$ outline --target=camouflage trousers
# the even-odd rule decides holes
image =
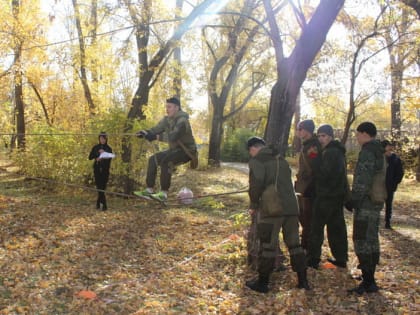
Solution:
[[[305,255],[303,249],[300,244],[299,235],[299,228],[298,215],[294,216],[270,217],[263,217],[257,216],[256,221],[256,235],[259,243],[258,250],[258,270],[263,269],[268,269],[260,264],[272,260],[274,265],[274,259],[278,256],[279,242],[279,232],[282,231],[283,239],[288,249],[290,256],[290,261],[293,271],[297,272],[304,271],[306,268]]]
[[[380,212],[383,207],[383,204],[374,204],[368,198],[362,202],[360,207],[354,209],[353,224],[353,237],[354,249],[359,261],[358,269],[370,270],[374,269],[379,262],[380,251],[379,236]]]

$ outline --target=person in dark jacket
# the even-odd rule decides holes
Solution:
[[[172,170],[177,165],[186,163],[190,161],[192,156],[197,156],[197,149],[191,126],[189,120],[189,115],[185,112],[181,110],[181,105],[178,98],[173,97],[166,100],[166,111],[167,115],[155,126],[149,130],[142,130],[137,133],[138,136],[150,141],[156,140],[159,135],[166,134],[168,141],[169,149],[155,154],[149,158],[147,172],[146,183],[147,189],[134,193],[145,198],[152,198],[161,201],[166,201],[171,182]],[[161,169],[160,180],[161,192],[154,193],[154,187],[159,165]]]
[[[318,127],[317,136],[322,148],[319,162],[315,165],[314,170],[316,194],[312,215],[310,239],[308,255],[308,266],[317,269],[321,260],[321,250],[324,239],[324,228],[326,225],[328,241],[332,254],[335,259],[328,259],[330,262],[339,267],[345,268],[348,258],[348,244],[346,227],[343,210],[344,201],[348,188],[346,167],[345,148],[339,141],[335,140],[332,126],[326,124]]]
[[[297,136],[302,140],[302,148],[299,156],[298,167],[298,171],[296,175],[295,190],[298,194],[299,208],[299,220],[302,227],[301,241],[302,247],[306,250],[308,250],[311,225],[312,210],[315,197],[315,185],[313,167],[319,157],[319,153],[321,150],[320,144],[314,132],[315,126],[313,120],[303,120],[297,124]]]
[[[95,185],[98,190],[98,196],[96,204],[97,209],[107,210],[107,204],[106,200],[105,191],[108,181],[110,172],[111,158],[102,158],[101,154],[105,152],[112,153],[112,148],[107,144],[108,138],[106,132],[101,132],[98,137],[99,143],[92,148],[89,156],[89,160],[94,160],[93,166],[94,172]]]
[[[398,155],[394,153],[394,146],[389,140],[385,140],[381,142],[385,150],[385,155],[387,160],[386,183],[387,194],[387,198],[385,202],[385,228],[392,229],[391,225],[392,209],[394,194],[397,189],[398,185],[402,180],[404,175],[403,163]]]
[[[249,196],[250,200],[249,213],[257,216],[257,233],[260,243],[260,249],[257,266],[258,277],[252,280],[246,281],[246,286],[255,291],[263,293],[268,292],[268,283],[275,263],[276,251],[279,241],[279,233],[282,229],[283,237],[289,252],[291,264],[293,271],[297,272],[298,280],[298,288],[310,289],[307,279],[304,251],[300,244],[299,239],[298,206],[291,179],[291,170],[286,160],[280,156],[275,149],[265,146],[265,141],[258,137],[251,137],[247,143],[248,148],[251,158],[249,162]]]
[[[361,147],[354,172],[351,196],[351,201],[345,205],[347,209],[353,210],[353,237],[354,249],[359,262],[358,267],[362,272],[362,282],[356,287],[349,290],[349,292],[359,294],[375,292],[379,290],[374,277],[376,266],[379,262],[380,253],[379,236],[379,230],[380,212],[383,207],[384,202],[374,201],[372,194],[375,174],[383,173],[384,163],[384,150],[380,142],[375,139],[377,133],[376,126],[370,122],[363,122],[357,128],[356,138]]]

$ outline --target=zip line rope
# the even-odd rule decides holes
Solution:
[[[0,133],[0,136],[97,136],[100,134],[98,133]],[[134,133],[107,133],[107,136],[138,136]]]
[[[68,186],[70,187],[77,188],[89,191],[102,192],[109,195],[113,195],[123,197],[136,199],[140,199],[145,201],[158,202],[157,200],[147,200],[147,199],[124,193],[109,191],[99,189],[81,185],[63,182],[60,182],[55,180],[37,177],[25,177],[26,179],[46,182],[56,184]],[[211,197],[216,197],[244,193],[248,191],[248,189],[242,188],[242,189],[235,191],[220,193],[200,195],[188,198],[179,199],[179,203],[169,204],[165,203],[165,206],[172,206],[189,205],[187,204],[183,204],[181,200],[192,200],[192,201],[206,198]]]

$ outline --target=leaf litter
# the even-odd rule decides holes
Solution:
[[[289,265],[286,271],[273,273],[270,285],[271,291],[264,295],[255,293],[244,287],[244,281],[255,275],[246,265],[246,243],[242,236],[245,225],[238,224],[232,218],[236,215],[245,214],[248,202],[246,194],[231,195],[199,202],[188,207],[175,207],[161,208],[156,204],[109,196],[109,211],[103,212],[94,209],[94,194],[66,189],[43,189],[41,184],[25,181],[13,172],[3,172],[0,181],[0,314],[412,314],[420,311],[419,290],[419,230],[418,201],[400,201],[396,193],[394,230],[380,229],[381,259],[376,276],[381,289],[378,293],[360,296],[348,295],[346,290],[358,284],[352,277],[360,274],[351,241],[351,215],[346,213],[349,242],[349,269],[308,269],[308,277],[313,289],[309,291],[296,289],[296,276]],[[174,177],[173,190],[190,185],[196,195],[213,194],[242,188],[247,185],[247,175],[231,169],[212,169],[205,171],[187,171]],[[419,195],[419,184],[410,182],[400,188]],[[323,257],[329,257],[328,246],[323,244]]]

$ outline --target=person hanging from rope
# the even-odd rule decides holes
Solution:
[[[106,189],[107,183],[109,178],[111,161],[111,157],[113,157],[112,148],[107,144],[108,138],[106,132],[100,132],[98,138],[100,142],[93,147],[89,155],[89,160],[94,160],[94,164],[93,164],[95,184],[98,191],[98,196],[96,204],[97,209],[107,210],[107,205],[106,198],[104,190]]]
[[[136,133],[137,137],[144,138],[150,142],[156,140],[158,136],[165,133],[167,137],[169,145],[169,149],[162,151],[156,153],[149,158],[146,179],[146,187],[143,191],[135,192],[136,195],[146,198],[151,198],[163,202],[167,201],[168,192],[171,182],[172,172],[175,166],[186,163],[190,161],[196,165],[197,157],[197,149],[191,126],[189,120],[189,115],[181,109],[181,104],[178,98],[172,97],[166,100],[166,111],[167,115],[155,126],[148,130],[142,130]],[[161,191],[155,193],[154,189],[157,173],[158,165],[161,169],[160,180]]]

